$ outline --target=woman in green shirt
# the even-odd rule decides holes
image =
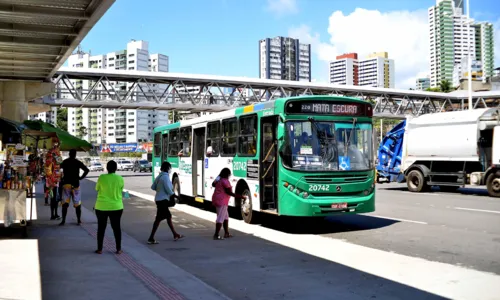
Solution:
[[[124,181],[121,175],[116,175],[117,163],[112,160],[107,163],[107,168],[108,174],[103,174],[99,176],[96,186],[96,190],[98,193],[95,205],[95,210],[98,222],[97,239],[98,248],[95,252],[98,254],[102,254],[103,244],[108,217],[109,217],[112,229],[114,234],[116,245],[116,254],[121,254],[121,229],[120,222],[123,211],[123,207],[122,194],[124,186]]]

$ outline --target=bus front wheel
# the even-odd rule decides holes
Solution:
[[[243,192],[242,191],[242,196],[246,196],[246,199],[241,199],[240,202],[240,209],[242,218],[245,222],[249,224],[252,223],[253,215],[252,199],[251,194],[248,188],[245,188]]]

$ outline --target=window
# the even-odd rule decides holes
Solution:
[[[129,112],[128,115],[134,115],[134,112]]]
[[[180,136],[181,145],[180,149],[181,149],[183,153],[182,153],[184,157],[188,157],[191,156],[191,142],[192,128],[190,127],[186,127],[188,128],[181,128],[180,133],[181,131],[181,138]]]
[[[169,143],[168,150],[169,148],[168,156],[177,156],[179,151],[179,130],[178,129],[170,131],[169,136]]]
[[[156,132],[154,136],[154,155],[157,157],[159,157],[161,153],[161,134],[160,132]]]
[[[256,152],[257,142],[257,115],[252,116],[240,117],[239,128],[239,133],[238,154],[242,156],[255,156]]]
[[[166,155],[167,157],[168,149],[168,134],[163,134],[162,139],[162,161],[165,160]]]
[[[214,123],[209,123],[207,127],[207,139],[206,144],[207,142],[207,149],[210,145],[212,148],[212,157],[217,156],[219,155],[220,141],[220,122],[212,122]]]
[[[134,64],[135,62],[135,60],[131,60],[127,62],[130,64]]]
[[[128,128],[135,128],[135,126],[133,125],[129,125]]]
[[[222,121],[222,131],[221,133],[222,139],[221,156],[234,156],[236,152],[237,146],[237,133],[238,135],[237,126],[237,118]]]

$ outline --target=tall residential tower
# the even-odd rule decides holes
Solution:
[[[493,69],[493,29],[491,23],[474,23],[474,20],[467,17],[464,13],[464,9],[463,0],[437,0],[435,6],[429,8],[428,12],[430,36],[430,71],[431,87],[437,87],[442,80],[447,80],[451,83],[453,79],[453,73],[456,65],[462,63],[464,57],[471,55],[473,60],[478,60],[484,68],[484,73],[487,77],[492,75]]]
[[[259,78],[268,79],[302,81],[311,81],[311,44],[301,44],[298,39],[296,39],[285,37],[276,37],[274,38],[267,38],[259,41]]]

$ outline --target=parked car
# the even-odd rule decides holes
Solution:
[[[120,160],[117,162],[118,168],[118,170],[123,171],[132,171],[134,167],[134,164],[129,160]]]
[[[136,172],[152,172],[152,167],[151,163],[146,160],[137,160],[136,162],[135,160],[133,171]]]
[[[104,168],[100,162],[92,162],[89,168],[90,171],[102,171],[100,172],[104,171]]]

